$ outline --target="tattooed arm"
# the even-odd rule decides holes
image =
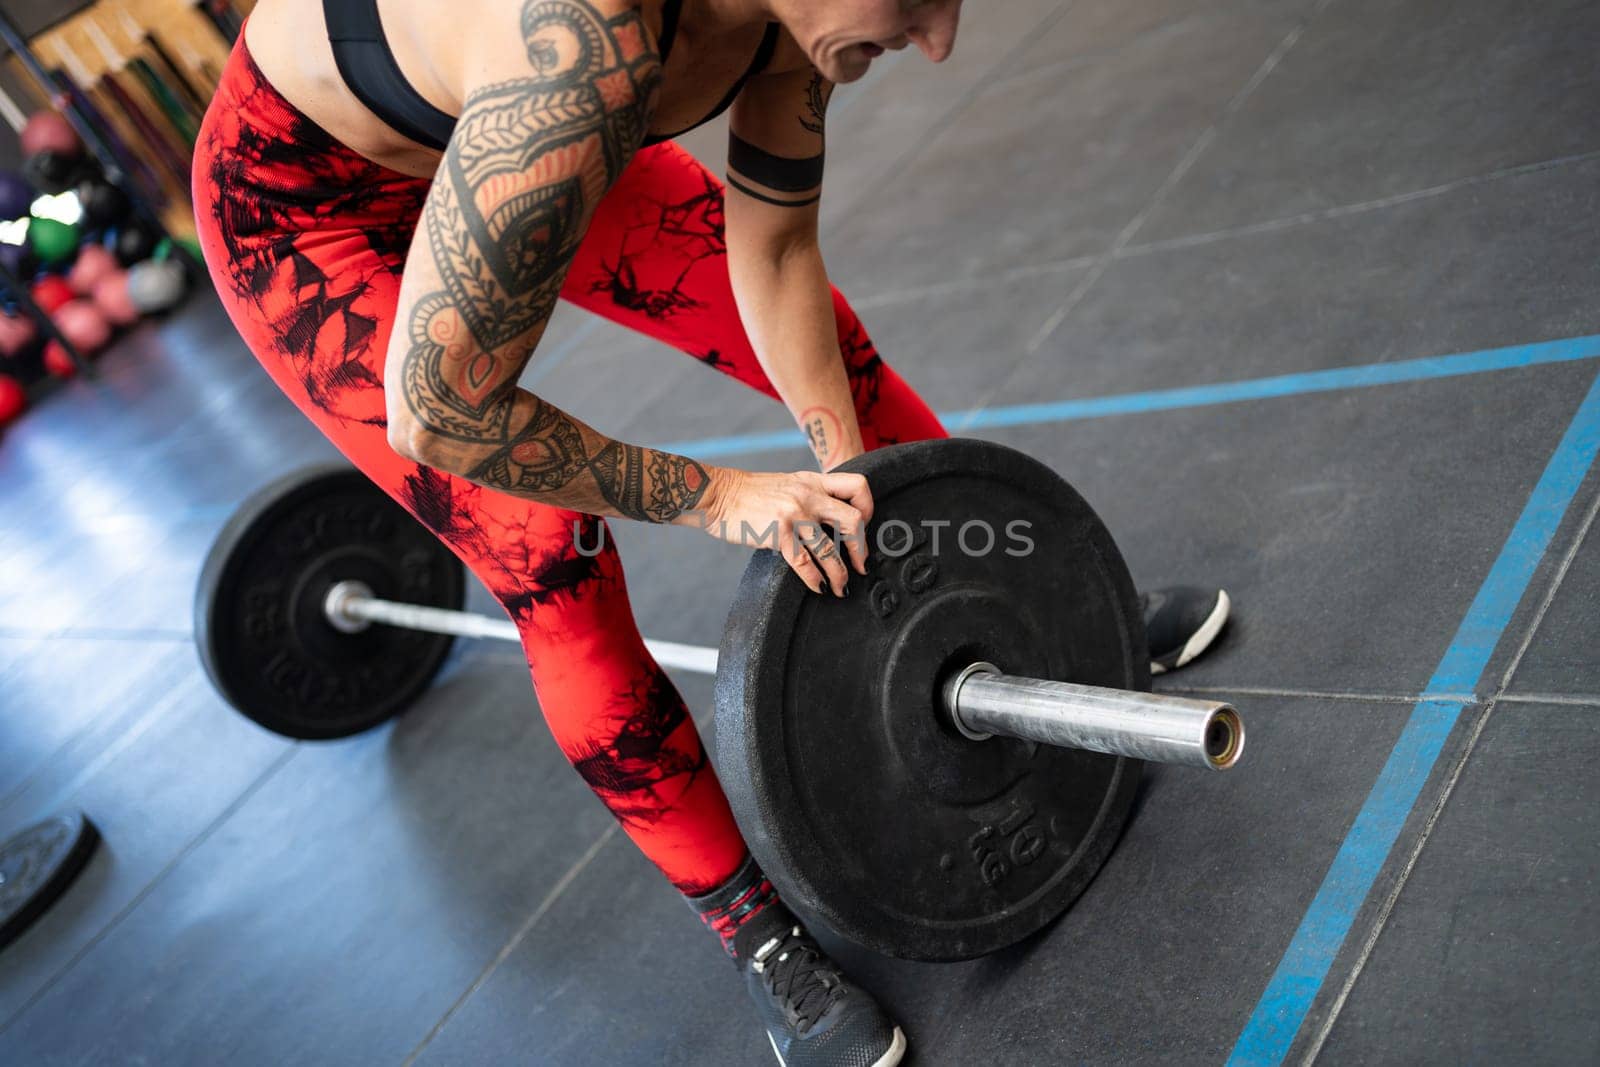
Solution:
[[[685,519],[702,501],[714,472],[687,458],[614,441],[516,384],[545,328],[571,261],[601,198],[638,148],[647,127],[660,77],[659,54],[637,10],[618,0],[527,0],[518,11],[507,4],[507,33],[491,27],[475,34],[471,68],[482,72],[439,167],[409,256],[385,372],[390,444],[401,454],[491,488],[566,508],[659,523]]]
[[[827,470],[862,452],[863,445],[838,340],[831,291],[818,244],[818,203],[821,193],[824,145],[824,115],[833,86],[807,64],[800,69],[761,75],[747,83],[731,113],[726,214],[731,281],[744,325],[769,379],[806,434],[820,466]]]
[[[385,374],[389,441],[398,453],[497,490],[577,511],[655,522],[693,523],[734,544],[775,546],[810,589],[842,592],[848,575],[835,542],[811,536],[824,523],[848,539],[848,562],[864,574],[865,557],[860,534],[871,514],[870,489],[860,475],[756,473],[703,466],[685,457],[617,442],[518,386],[517,379],[541,337],[570,264],[598,203],[637,149],[646,129],[660,78],[659,54],[638,14],[622,0],[525,0],[516,35],[487,26],[473,33],[482,85],[470,93],[429,195],[407,263]]]

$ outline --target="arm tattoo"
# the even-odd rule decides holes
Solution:
[[[807,206],[821,201],[821,194],[817,193],[805,198],[786,200],[777,198],[761,192],[737,180],[730,171],[726,179],[727,185],[754,199],[774,206],[789,208]]]
[[[789,193],[807,192],[821,185],[824,177],[825,156],[821,153],[807,158],[793,158],[772,154],[730,132],[729,137],[728,164],[731,170],[772,190]]]
[[[533,413],[514,437],[468,473],[469,480],[537,492],[548,492],[566,486],[589,466],[581,432],[569,417],[556,408],[535,396]]]
[[[809,445],[820,465],[826,469],[844,439],[842,419],[833,411],[826,406],[816,406],[805,410],[798,418]]]
[[[557,408],[517,389],[516,380],[541,335],[594,209],[642,143],[660,82],[660,61],[637,10],[608,17],[583,0],[525,0],[520,23],[532,76],[489,86],[470,95],[430,192],[423,223],[442,289],[416,301],[409,326],[410,345],[403,362],[403,389],[409,408],[430,435],[459,444],[471,459],[470,478],[490,487],[533,495],[562,491],[586,476],[593,479],[592,497],[610,502],[627,518],[665,522],[697,504],[708,478],[703,468],[684,458],[613,443]]]
[[[812,77],[807,90],[806,111],[799,118],[800,124],[807,130],[820,136],[824,134],[825,122],[825,114],[833,87],[818,73]]]
[[[824,155],[822,151],[805,158],[784,157],[770,153],[730,132],[727,185],[756,200],[779,207],[793,208],[809,206],[819,201],[824,169]],[[799,116],[800,126],[822,138],[824,131],[824,115],[832,86],[819,74],[813,74],[807,88],[803,111]]]
[[[653,522],[669,522],[685,509],[684,500],[698,501],[705,491],[708,476],[700,465],[679,456],[613,441],[607,444],[591,461],[599,484],[607,500],[621,515]]]

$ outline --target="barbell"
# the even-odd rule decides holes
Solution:
[[[1226,769],[1238,760],[1243,731],[1236,711],[1228,704],[1004,675],[992,664],[975,662],[950,679],[941,690],[942,707],[956,730],[970,740],[986,740],[997,735],[1154,761]],[[380,599],[360,580],[336,581],[324,598],[324,613],[329,624],[348,635],[362,632],[374,623],[433,634],[521,643],[515,623],[467,612]],[[659,665],[705,675],[717,674],[718,650],[709,647],[646,639],[645,645]]]
[[[1143,626],[1131,578],[1105,525],[1064,479],[1026,455],[993,443],[956,439],[879,448],[840,468],[867,476],[875,501],[867,574],[844,598],[811,594],[771,550],[753,553],[716,649],[659,641],[645,642],[662,666],[715,675],[717,766],[736,818],[755,857],[789,904],[868,948],[916,959],[968,959],[1016,942],[1064,911],[1096,874],[1124,827],[1144,759],[1223,771],[1239,762],[1245,739],[1243,721],[1231,705],[1152,694]],[[371,729],[404,711],[430,684],[457,636],[519,641],[514,623],[463,612],[465,569],[441,542],[359,472],[338,466],[296,473],[254,494],[229,521],[203,565],[196,601],[196,642],[207,673],[230,704],[266,728],[299,739],[332,739]]]

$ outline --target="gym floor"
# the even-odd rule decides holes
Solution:
[[[956,57],[942,69],[895,54],[833,105],[824,252],[885,354],[963,432],[1019,446],[1060,470],[1108,520],[1140,584],[1220,583],[1235,597],[1236,617],[1216,651],[1158,688],[1234,699],[1250,723],[1246,760],[1229,775],[1152,768],[1131,826],[1098,880],[1063,919],[1020,947],[965,965],[904,964],[838,946],[839,957],[904,1022],[917,1064],[1600,1061],[1600,543],[1600,474],[1600,7],[1591,0],[1010,0],[971,4]],[[333,454],[256,368],[209,295],[106,356],[100,381],[72,383],[0,441],[0,837],[59,809],[82,808],[104,831],[105,845],[63,901],[0,958],[0,1062],[11,1064],[770,1063],[740,983],[682,902],[621,834],[548,738],[514,648],[465,641],[417,708],[393,726],[337,744],[291,744],[230,712],[203,677],[190,640],[191,598],[201,558],[232,508],[270,478]],[[563,308],[525,383],[612,434],[750,468],[806,467],[783,411],[683,358]],[[616,525],[642,629],[658,638],[715,645],[745,554],[684,530]],[[679,685],[709,728],[709,680],[682,675]],[[716,130],[689,145],[715,160]]]

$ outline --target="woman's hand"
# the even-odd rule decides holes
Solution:
[[[844,556],[856,572],[864,575],[867,554],[866,529],[874,507],[866,478],[856,474],[800,472],[792,473],[760,473],[720,468],[714,470],[701,510],[706,531],[721,540],[751,548],[762,547],[776,550],[812,592],[822,593],[825,584],[837,596],[844,596],[849,574]]]

